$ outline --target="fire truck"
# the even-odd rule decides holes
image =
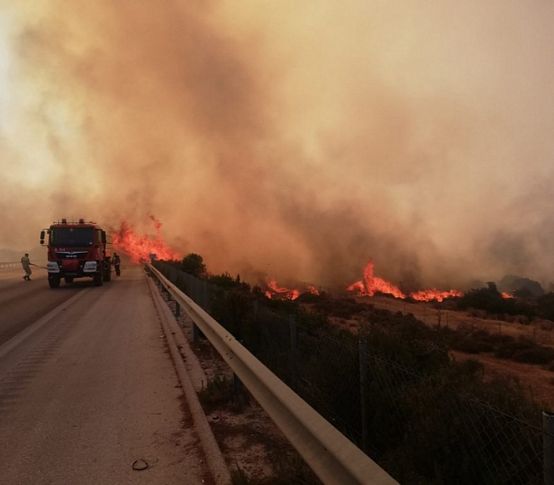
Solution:
[[[107,247],[107,232],[94,222],[85,222],[84,218],[74,222],[68,222],[65,218],[53,223],[48,229],[42,230],[40,234],[40,244],[44,245],[46,236],[48,236],[48,260],[47,264],[49,288],[58,288],[62,279],[69,285],[76,278],[88,277],[92,279],[95,286],[101,286],[103,282],[111,280],[111,260]]]

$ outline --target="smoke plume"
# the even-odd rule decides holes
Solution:
[[[554,7],[552,2],[511,0],[425,3],[409,0],[396,4],[379,0],[291,2],[163,0],[159,2],[59,0],[40,2],[0,2],[0,209],[3,220],[0,247],[29,248],[35,245],[38,231],[57,218],[86,217],[116,228],[124,220],[141,230],[151,226],[151,213],[163,222],[163,234],[175,250],[202,253],[211,271],[262,272],[282,279],[308,281],[329,285],[352,281],[371,257],[380,276],[410,285],[460,285],[474,278],[493,279],[512,272],[550,282],[553,262],[554,215],[552,192],[554,143]]]

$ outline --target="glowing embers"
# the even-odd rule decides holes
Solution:
[[[155,230],[155,235],[141,234],[140,236],[128,222],[124,221],[121,224],[119,230],[113,233],[112,240],[114,249],[129,256],[133,262],[140,262],[149,261],[154,254],[156,259],[167,260],[171,260],[180,259],[179,254],[170,248],[161,236],[161,224],[154,216],[150,216]]]

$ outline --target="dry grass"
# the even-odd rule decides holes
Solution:
[[[455,329],[461,326],[468,326],[494,333],[498,333],[515,337],[524,337],[543,345],[554,347],[553,322],[545,320],[537,320],[527,324],[523,324],[516,321],[508,321],[483,318],[480,314],[464,311],[437,309],[430,303],[413,303],[380,296],[376,296],[370,299],[361,297],[360,301],[372,303],[376,308],[385,309],[395,313],[400,312],[404,314],[413,314],[417,319],[430,326],[442,325]]]

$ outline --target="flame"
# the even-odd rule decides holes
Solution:
[[[377,293],[387,294],[400,299],[405,299],[406,295],[396,286],[392,283],[374,275],[374,265],[372,261],[369,261],[364,269],[363,280],[357,281],[347,287],[347,291],[356,292],[361,296],[373,296]],[[441,302],[447,298],[464,296],[462,291],[450,289],[452,290],[426,289],[410,293],[410,297],[417,301],[436,301]]]
[[[501,297],[504,299],[514,299],[514,296],[511,294],[507,292],[501,292]]]
[[[150,260],[151,255],[155,254],[157,258],[165,260],[180,259],[179,254],[171,249],[162,238],[160,231],[163,224],[153,216],[149,216],[155,227],[156,235],[141,235],[137,234],[131,225],[125,221],[122,222],[119,229],[112,234],[112,241],[114,249],[128,255],[132,261],[136,263]]]
[[[463,296],[463,292],[454,289],[448,290],[428,289],[410,293],[410,297],[417,301],[436,301],[441,302],[445,299],[453,297],[459,297]]]
[[[273,299],[277,297],[281,299],[295,300],[301,295],[302,291],[298,289],[291,289],[284,287],[279,286],[276,280],[271,278],[266,282],[267,288],[264,293],[268,299]],[[309,293],[315,295],[320,295],[320,291],[316,287],[312,285],[307,285],[304,292]]]
[[[391,283],[381,278],[374,275],[374,265],[372,261],[369,261],[364,269],[363,279],[352,284],[346,289],[349,291],[358,291],[359,294],[363,296],[374,296],[377,292],[391,295],[397,298],[405,299],[404,293],[397,287]]]
[[[314,286],[312,285],[308,285],[307,288],[307,292],[314,295],[318,296],[320,295],[320,291]]]
[[[265,292],[266,298],[273,299],[276,295],[283,299],[296,300],[300,295],[300,291],[296,289],[289,289],[285,287],[280,287],[275,279],[269,279],[266,284],[267,284],[268,288]]]

